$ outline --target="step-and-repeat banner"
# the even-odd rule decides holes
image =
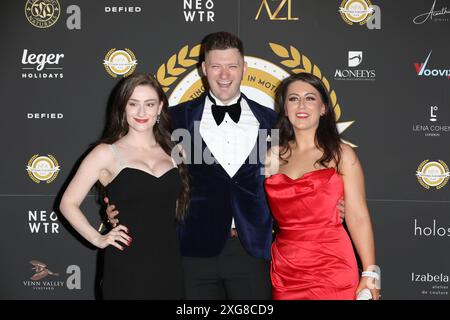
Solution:
[[[113,87],[122,78],[136,72],[153,73],[165,89],[171,105],[197,97],[204,91],[198,69],[199,45],[204,36],[214,31],[228,31],[238,35],[244,42],[248,73],[242,83],[242,91],[266,106],[273,107],[274,90],[281,79],[290,73],[310,72],[323,79],[331,96],[343,139],[357,150],[365,171],[367,199],[373,221],[376,241],[377,264],[381,266],[383,299],[449,299],[450,191],[449,177],[450,149],[450,0],[393,1],[370,0],[173,0],[155,1],[133,0],[13,0],[1,2],[0,96],[1,100],[0,135],[2,139],[0,174],[0,217],[2,232],[0,244],[0,299],[95,299],[97,251],[74,235],[58,211],[58,201],[74,168],[88,148],[101,134],[104,124],[107,101]],[[93,190],[81,207],[94,225],[99,225],[101,210]],[[142,274],[143,280],[152,275]]]

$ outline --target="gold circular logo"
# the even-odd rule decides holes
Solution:
[[[50,27],[55,24],[58,19],[60,15],[60,5],[58,0],[27,0],[25,7],[25,15],[28,21],[34,26],[40,28],[46,28]]]
[[[343,0],[339,9],[340,15],[349,25],[353,25],[355,23],[362,25],[366,23],[368,19],[372,16],[373,10],[370,0]]]
[[[36,153],[28,162],[27,171],[29,176],[34,182],[39,183],[44,180],[46,183],[50,183],[55,180],[60,170],[58,163],[54,156],[50,155],[44,156],[40,156]]]
[[[427,159],[420,164],[417,170],[416,175],[419,182],[424,188],[429,189],[432,187],[439,189],[445,186],[449,180],[450,174],[449,169],[445,162],[441,160],[435,161],[430,161]]]
[[[126,77],[133,73],[136,67],[137,63],[136,58],[134,54],[130,49],[126,48],[123,50],[116,50],[116,48],[112,48],[106,55],[103,64],[107,72],[113,77],[121,76]]]

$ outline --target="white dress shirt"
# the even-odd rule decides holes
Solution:
[[[200,134],[214,157],[227,173],[230,177],[234,176],[250,154],[257,140],[259,127],[259,123],[250,108],[246,100],[242,98],[240,103],[241,107],[241,114],[238,123],[234,122],[226,112],[224,119],[218,126],[212,114],[212,102],[207,95],[199,129]],[[211,96],[215,99],[217,105],[224,105],[221,101],[210,92]],[[229,105],[236,103],[240,96],[230,101]],[[234,218],[231,225],[234,229]]]

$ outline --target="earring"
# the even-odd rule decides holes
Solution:
[[[159,125],[160,119],[160,115],[158,114],[156,119],[156,123],[158,123]]]

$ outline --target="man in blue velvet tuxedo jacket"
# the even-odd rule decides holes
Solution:
[[[266,132],[270,135],[270,130],[274,124],[275,114],[272,110],[262,106],[241,94],[241,105],[246,105],[237,124],[225,118],[222,125],[217,126],[210,111],[212,103],[211,99],[214,94],[210,93],[195,100],[184,103],[170,109],[175,127],[189,130],[192,145],[183,148],[191,150],[188,161],[188,169],[192,179],[190,208],[185,221],[179,227],[181,252],[183,256],[202,257],[214,257],[221,253],[230,234],[233,218],[234,222],[233,228],[237,228],[240,241],[247,252],[254,257],[269,260],[272,228],[272,221],[266,200],[263,185],[264,175],[261,174],[264,160],[260,155],[265,155],[268,147]],[[239,138],[242,147],[237,149],[235,145],[230,145],[233,138]],[[207,153],[211,154],[211,160],[215,162],[211,164],[202,156]],[[202,157],[195,156],[196,148],[200,148]],[[234,130],[234,137],[222,131]],[[259,129],[262,134],[259,138]]]
[[[184,268],[186,293],[187,299],[271,299],[269,264],[272,235],[272,218],[267,204],[263,185],[264,177],[262,170],[267,147],[266,136],[275,125],[276,115],[274,111],[251,100],[240,92],[240,83],[246,71],[242,42],[235,36],[225,32],[219,32],[207,36],[205,43],[205,60],[202,64],[202,69],[207,78],[209,88],[209,92],[194,100],[170,108],[174,129],[186,129],[191,137],[188,155],[188,170],[192,179],[192,197],[185,221],[179,225],[180,245]]]

